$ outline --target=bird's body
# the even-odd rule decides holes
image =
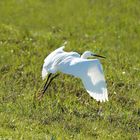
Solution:
[[[84,53],[80,56],[77,52],[66,52],[62,49],[64,49],[64,46],[57,49],[47,56],[45,60],[44,59],[44,63],[42,71],[42,77],[44,80],[48,73],[52,73],[53,74],[59,71],[60,72],[67,74],[72,75],[81,79],[83,83],[85,88],[90,95],[92,97],[98,101],[104,101],[108,100],[107,90],[106,85],[105,79],[103,73],[102,67],[100,61],[97,59],[86,59],[91,55],[89,51],[88,51]]]

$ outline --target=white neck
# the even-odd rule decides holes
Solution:
[[[81,56],[81,58],[86,59],[89,57],[91,57],[91,54],[88,52],[84,52]]]

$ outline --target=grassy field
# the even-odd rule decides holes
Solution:
[[[74,1],[70,0],[1,0],[0,3],[0,139],[3,140],[7,139],[12,140],[64,140],[92,140],[96,139],[103,140],[136,140],[140,139],[140,0],[78,0]],[[56,79],[52,83],[41,103],[34,101],[34,95],[43,82],[41,78],[41,71],[44,58],[52,51],[62,45],[65,41],[69,41],[65,50],[70,51],[84,52],[86,49],[106,56],[107,60],[101,60],[107,81],[109,96],[109,102],[102,103],[100,106],[100,112],[98,112],[99,108],[96,101],[91,98],[85,90],[80,80],[67,75],[62,74]]]

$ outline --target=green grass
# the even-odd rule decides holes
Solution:
[[[140,139],[140,51],[140,0],[77,0],[75,1],[69,0],[4,0],[0,2],[0,139],[10,139],[17,140],[21,139],[30,140],[28,139],[39,140],[47,139],[54,140],[68,140],[72,139],[79,140],[91,140],[95,139],[104,140],[118,140],[125,139],[136,140]],[[91,98],[85,90],[80,80],[67,75],[62,74],[56,79],[52,83],[41,103],[34,102],[34,95],[42,83],[41,74],[41,70],[44,58],[52,51],[61,46],[67,39],[68,43],[66,50],[70,51],[85,52],[83,51],[88,50],[107,56],[107,60],[101,60],[103,65],[105,75],[107,80],[109,95],[109,101],[100,105],[101,111],[99,114],[97,102]]]

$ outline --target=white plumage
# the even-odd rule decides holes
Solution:
[[[98,59],[87,59],[88,57],[93,56],[100,56],[88,51],[84,52],[81,56],[77,53],[75,52],[66,52],[62,49],[64,49],[64,46],[62,46],[51,53],[45,58],[43,67],[42,72],[42,77],[44,80],[48,73],[55,73],[58,71],[59,71],[66,74],[72,75],[81,79],[86,90],[89,94],[92,97],[98,101],[102,102],[103,101],[108,101],[108,96],[105,79],[104,76],[101,63],[100,62]]]

